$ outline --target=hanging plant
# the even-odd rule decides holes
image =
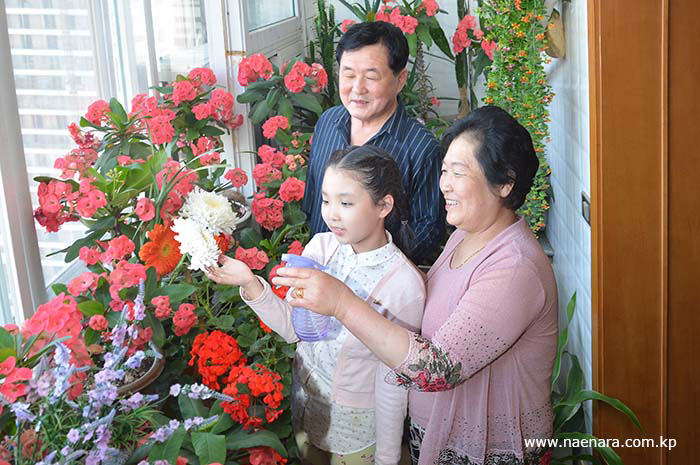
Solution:
[[[549,177],[551,170],[545,158],[545,144],[550,141],[548,128],[549,116],[548,106],[554,95],[547,82],[544,67],[551,59],[544,55],[546,44],[545,36],[548,26],[543,2],[536,0],[492,0],[483,3],[480,9],[480,17],[487,38],[496,43],[493,61],[487,80],[484,102],[504,108],[527,128],[530,133],[540,164],[532,188],[519,212],[527,218],[530,227],[536,235],[542,232],[546,225],[546,212],[549,208],[548,193],[550,186]]]

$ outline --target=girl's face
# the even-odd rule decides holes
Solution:
[[[322,186],[322,216],[327,226],[334,234],[340,243],[351,244],[356,253],[366,252],[383,246],[387,241],[384,231],[384,219],[390,212],[393,206],[393,196],[387,195],[378,203],[374,202],[365,188],[350,172],[329,167],[325,173]]]
[[[502,203],[502,199],[508,195],[513,186],[507,185],[496,188],[490,186],[479,163],[475,156],[479,144],[471,137],[462,135],[458,137],[451,143],[443,160],[440,181],[440,188],[445,198],[447,211],[446,218],[447,222],[461,230],[471,233],[481,232],[487,229],[507,210]]]

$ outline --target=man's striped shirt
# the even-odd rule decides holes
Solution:
[[[376,134],[368,140],[366,144],[372,144],[389,152],[397,162],[402,176],[404,189],[407,195],[411,212],[410,223],[416,237],[416,244],[409,256],[416,261],[421,261],[421,257],[429,257],[433,256],[445,233],[445,211],[440,200],[439,181],[443,150],[430,132],[416,120],[408,115],[400,100],[396,111]],[[321,188],[325,166],[332,153],[339,149],[347,148],[350,144],[350,113],[341,105],[328,109],[320,118],[314,131],[307,175],[306,188],[302,206],[308,216],[312,234],[329,231],[321,215]],[[389,230],[393,235],[397,232]]]

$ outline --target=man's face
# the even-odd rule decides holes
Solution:
[[[374,44],[345,52],[341,55],[339,77],[339,90],[342,103],[353,118],[361,121],[366,124],[371,124],[385,121],[395,110],[397,103],[396,98],[406,82],[407,71],[404,69],[396,76],[389,66],[388,57],[388,49],[381,43]]]

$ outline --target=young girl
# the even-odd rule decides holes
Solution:
[[[298,342],[293,370],[292,399],[293,422],[302,457],[311,463],[397,465],[401,454],[401,441],[407,402],[407,390],[384,382],[389,369],[334,318],[326,339],[316,342],[299,342],[292,326],[290,304],[275,295],[266,281],[254,275],[244,263],[222,256],[222,267],[207,270],[207,276],[216,282],[240,286],[241,297],[269,327],[290,342]],[[327,267],[327,272],[345,284],[387,318],[413,331],[419,330],[425,299],[424,277],[400,250],[410,250],[412,233],[408,225],[409,211],[398,166],[390,155],[381,149],[366,145],[335,152],[327,163],[322,188],[322,216],[330,232],[316,234],[304,249],[304,255]],[[290,289],[286,298],[301,297],[314,289]],[[398,225],[395,238],[385,229],[385,223]]]

